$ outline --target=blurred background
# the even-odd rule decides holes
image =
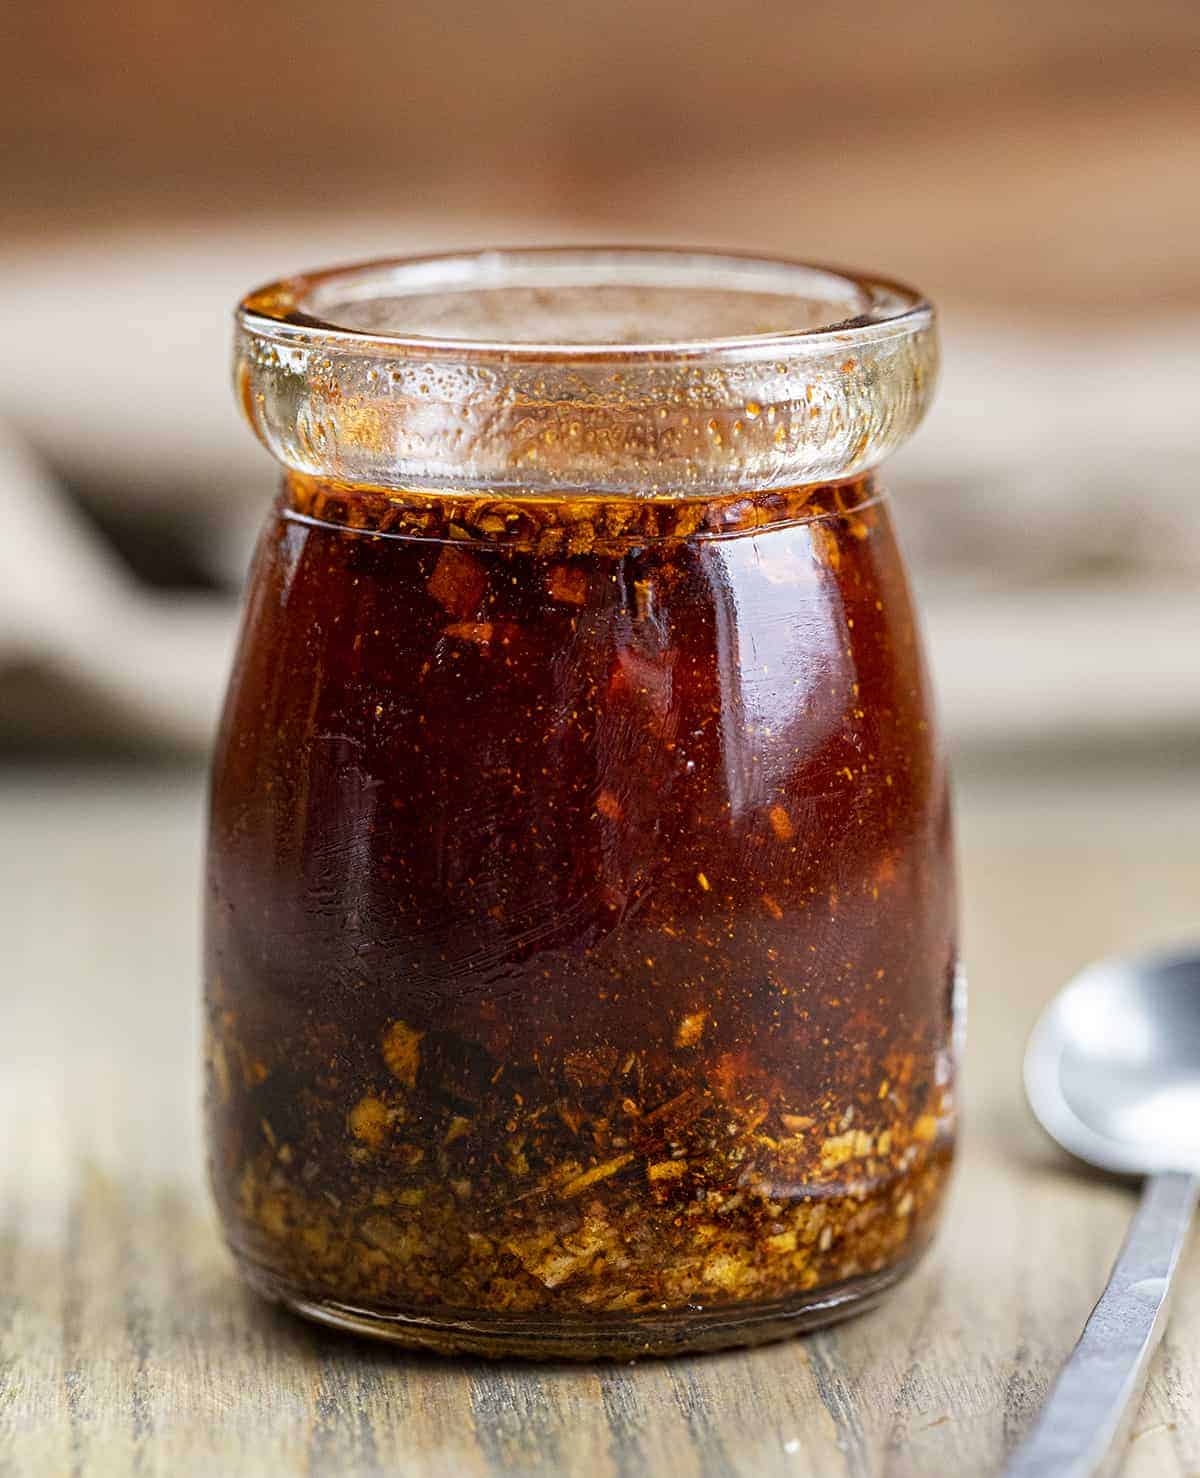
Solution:
[[[249,285],[309,265],[462,244],[591,239],[726,245],[874,268],[921,285],[942,306],[947,360],[938,409],[890,475],[926,613],[948,729],[956,748],[975,754],[1192,743],[1200,722],[1200,520],[1195,513],[1195,393],[1200,298],[1200,9],[1190,0],[940,0],[734,7],[711,0],[474,4],[465,0],[207,1],[51,0],[8,17],[10,72],[0,96],[0,498],[0,745],[23,755],[101,745],[199,756],[211,732],[247,550],[274,483],[274,469],[233,411],[227,368],[230,307]]]

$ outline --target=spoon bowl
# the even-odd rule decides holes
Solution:
[[[1025,1086],[1030,1105],[1047,1132],[1071,1154],[1109,1172],[1142,1175],[1174,1170],[1200,1174],[1200,956],[1179,954],[1102,961],[1086,969],[1055,997],[1038,1021],[1025,1056]]]

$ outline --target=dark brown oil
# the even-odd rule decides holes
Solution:
[[[941,1196],[952,1135],[951,1062],[954,907],[949,813],[910,602],[886,507],[869,480],[756,496],[680,503],[580,498],[558,502],[343,489],[292,478],[261,542],[215,764],[207,887],[212,1177],[231,1242],[263,1282],[370,1314],[482,1320],[520,1316],[578,1330],[565,1352],[587,1352],[594,1315],[630,1328],[647,1315],[804,1302],[900,1265],[925,1243]]]

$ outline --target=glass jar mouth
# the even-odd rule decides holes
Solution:
[[[924,414],[937,378],[938,354],[933,308],[916,292],[885,279],[771,258],[667,249],[574,247],[483,251],[382,261],[302,274],[259,289],[239,305],[235,339],[235,384],[248,420],[263,443],[291,471],[334,482],[387,489],[503,490],[508,496],[559,497],[583,492],[663,499],[824,483],[867,472],[910,435]]]
[[[239,303],[238,325],[260,336],[373,346],[378,352],[431,357],[470,356],[482,362],[589,360],[688,360],[825,353],[832,338],[845,349],[929,327],[933,308],[917,291],[893,280],[823,265],[737,253],[630,247],[522,247],[383,259],[298,274],[255,289]],[[697,330],[706,321],[725,331]]]

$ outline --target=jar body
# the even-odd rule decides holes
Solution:
[[[907,1268],[932,1234],[952,1152],[955,927],[951,824],[909,594],[884,500],[870,477],[788,492],[669,503],[602,496],[543,499],[369,492],[291,476],[261,542],[214,767],[207,901],[209,1111],[213,1181],[230,1244],[259,1288],[321,1318],[443,1350],[581,1356],[710,1347],[769,1337],[854,1310]]]

